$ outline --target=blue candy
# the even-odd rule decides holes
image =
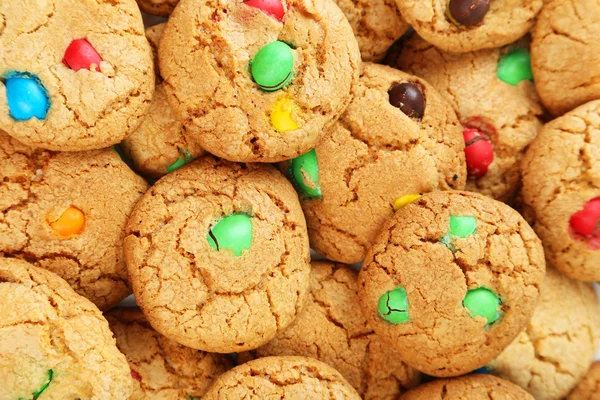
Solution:
[[[9,75],[5,80],[5,83],[9,110],[11,117],[18,121],[25,121],[35,117],[41,120],[46,118],[49,108],[49,99],[46,90],[39,80],[29,74],[19,73]]]

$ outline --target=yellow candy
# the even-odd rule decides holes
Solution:
[[[85,223],[85,216],[82,211],[76,208],[71,206],[63,212],[63,214],[55,221],[50,223],[51,228],[59,235],[63,237],[67,237],[81,233],[84,227]]]
[[[409,194],[400,197],[396,199],[393,206],[394,206],[394,210],[397,211],[407,205],[410,204],[422,196],[419,194]]]
[[[272,125],[274,126],[277,131],[282,132],[292,131],[299,128],[297,122],[292,119],[292,112],[295,108],[295,104],[293,100],[288,98],[283,98],[276,103],[274,108],[270,116]]]

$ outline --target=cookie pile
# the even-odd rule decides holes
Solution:
[[[2,0],[0,8],[0,399],[66,400],[155,399],[346,399],[350,400],[473,399],[600,399],[600,364],[593,362],[600,334],[600,309],[592,283],[600,279],[600,0],[178,0]],[[162,17],[151,25],[149,14]]]

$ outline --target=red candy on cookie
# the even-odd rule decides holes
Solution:
[[[78,40],[73,40],[66,50],[63,61],[68,66],[75,71],[79,71],[81,69],[86,69],[91,70],[92,65],[95,65],[95,71],[100,72],[100,63],[103,59],[89,42],[85,39],[76,39]]]
[[[280,0],[248,0],[243,3],[251,7],[257,8],[280,21],[283,19],[285,12],[283,5]]]
[[[493,162],[494,158],[493,146],[486,134],[474,128],[467,128],[463,130],[463,134],[465,142],[465,153],[468,173],[469,177],[478,178],[485,176],[488,170],[489,165]]]
[[[577,233],[584,236],[597,236],[600,226],[600,196],[587,202],[583,209],[572,215],[570,219],[570,227]]]

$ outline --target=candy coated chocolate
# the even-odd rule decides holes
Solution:
[[[46,118],[50,105],[47,93],[41,82],[32,75],[25,73],[17,73],[5,79],[6,92],[10,116],[18,121],[26,121],[35,118],[42,120]]]
[[[94,65],[97,72],[101,71],[99,66],[102,58],[90,43],[85,39],[76,39],[78,40],[73,40],[66,50],[64,57],[64,63],[75,71],[79,71],[81,69],[91,70],[91,66]]]
[[[482,21],[489,10],[489,0],[450,0],[448,8],[451,18],[455,22],[460,25],[467,26],[467,27],[477,25]]]
[[[425,109],[425,99],[422,91],[416,84],[409,82],[402,83],[395,83],[388,92],[390,103],[401,110],[405,114],[411,118],[418,119],[422,119]]]
[[[280,41],[275,41],[260,49],[251,62],[250,68],[252,76],[255,81],[262,90],[269,92],[280,90],[290,82],[293,76],[293,72],[294,58],[291,47],[285,43]]]

